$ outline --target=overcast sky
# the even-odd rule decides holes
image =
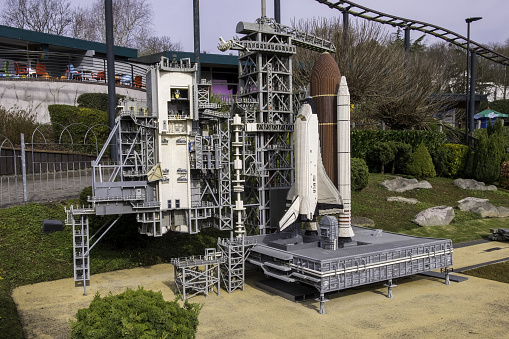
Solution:
[[[490,42],[504,42],[509,39],[509,0],[398,0],[356,0],[357,4],[386,13],[410,19],[422,21],[443,27],[465,36],[467,28],[465,21],[466,17],[481,16],[482,20],[471,24],[471,39],[482,44]],[[219,36],[227,40],[236,35],[235,30],[236,24],[240,21],[254,22],[261,14],[261,0],[200,0],[201,50],[210,53],[220,53],[216,48]],[[193,15],[192,8],[193,0],[148,0],[152,4],[154,15],[153,27],[157,35],[166,35],[171,37],[173,41],[181,43],[185,51],[193,51]],[[289,26],[292,20],[309,19],[316,17],[332,17],[342,15],[339,11],[328,7],[313,0],[281,0],[281,23]],[[267,16],[273,17],[273,0],[267,0]],[[71,0],[72,4],[86,5],[93,0]],[[413,31],[411,36],[412,40],[420,37],[422,33]],[[428,36],[427,43],[436,41],[433,37]],[[387,30],[394,31],[393,27],[387,26]]]

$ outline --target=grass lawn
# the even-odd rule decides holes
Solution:
[[[470,275],[476,277],[493,280],[505,283],[509,283],[509,262],[504,262],[481,267],[474,269],[462,272],[464,274]]]
[[[443,205],[450,206],[456,208],[459,200],[468,197],[487,198],[493,205],[509,207],[509,191],[501,189],[494,191],[478,191],[464,190],[454,186],[451,179],[441,178],[428,179],[433,189],[421,189],[400,193],[389,191],[378,185],[385,180],[394,177],[390,175],[386,175],[370,173],[368,186],[360,192],[352,192],[352,215],[370,218],[375,222],[375,227],[386,231],[426,237],[449,238],[455,243],[485,238],[489,235],[489,228],[503,228],[507,223],[507,218],[482,219],[476,214],[455,209],[455,218],[451,224],[446,226],[422,227],[412,222],[416,215],[421,211],[428,208]],[[415,205],[395,202],[387,202],[387,197],[398,196],[417,199],[419,203]]]
[[[64,220],[65,216],[64,209],[65,205],[77,204],[77,200],[63,203],[29,204],[0,210],[0,333],[3,338],[24,338],[16,308],[11,298],[11,290],[17,286],[71,277],[73,273],[72,248],[72,233],[69,226],[64,226],[64,230],[47,235],[42,232],[42,219],[53,219]],[[399,193],[390,192],[378,185],[391,175],[370,174],[369,185],[360,192],[352,192],[352,215],[367,217],[375,221],[376,227],[388,231],[420,236],[446,238],[452,239],[455,243],[488,237],[490,228],[498,228],[505,227],[506,219],[481,219],[476,215],[455,210],[456,217],[450,225],[442,227],[421,227],[411,222],[417,213],[427,208],[440,205],[457,206],[457,201],[469,196],[489,199],[494,205],[509,207],[509,193],[504,190],[493,192],[483,192],[467,191],[454,187],[451,179],[437,178],[429,180],[434,189]],[[195,235],[182,234],[170,232],[163,237],[155,238],[137,234],[138,225],[130,216],[122,218],[91,252],[91,273],[95,274],[103,272],[167,262],[174,257],[202,254],[207,247],[216,247],[217,237],[228,237],[229,232],[221,232],[214,229],[206,229]],[[415,198],[420,202],[416,205],[410,205],[385,201],[390,196],[403,196],[409,198]]]

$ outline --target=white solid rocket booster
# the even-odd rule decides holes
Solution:
[[[350,96],[345,76],[342,75],[338,91],[337,108],[337,116],[338,166],[338,187],[339,193],[343,201],[343,212],[339,214],[339,238],[350,238],[355,235],[351,227],[351,188],[350,135]]]

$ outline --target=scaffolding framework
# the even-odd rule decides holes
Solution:
[[[221,274],[224,286],[228,293],[231,293],[238,289],[244,290],[245,278],[245,262],[249,254],[250,250],[257,243],[254,241],[249,241],[243,236],[227,239],[218,239],[218,247],[226,261],[221,264]]]
[[[220,266],[225,260],[221,253],[212,248],[207,248],[204,256],[177,258],[170,260],[174,267],[174,274],[176,293],[181,295],[183,300],[188,299],[201,293],[208,297],[210,292],[214,292],[220,296]]]

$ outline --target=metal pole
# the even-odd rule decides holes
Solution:
[[[22,133],[20,134],[21,150],[21,162],[23,191],[23,202],[27,202],[27,188],[26,167],[25,146],[24,138],[24,134]],[[34,171],[35,173],[35,168]]]
[[[410,37],[410,29],[407,25],[404,29],[404,44],[405,52],[408,54],[410,51],[411,46]]]
[[[469,72],[470,68],[469,64],[470,38],[470,20],[469,22],[467,18],[467,49],[466,54],[467,60],[467,64],[466,68],[467,68],[465,85],[466,91],[466,98],[465,107],[466,111],[465,122],[465,134],[466,132],[465,140],[465,144],[468,145],[469,119],[470,114],[469,109]]]
[[[476,77],[476,54],[475,50],[470,52],[471,59],[470,66],[471,64],[470,81],[470,99],[469,104],[470,102],[469,113],[470,113],[469,118],[469,129],[470,133],[474,133],[474,123],[475,101],[475,91],[476,85],[475,87]]]
[[[280,4],[280,0],[274,0],[274,18],[277,23],[281,23],[281,19]]]
[[[107,56],[107,73],[108,95],[109,123],[110,131],[115,127],[116,110],[115,75],[115,68],[114,61],[115,63],[113,32],[113,19],[112,0],[105,0],[105,18],[106,34]],[[112,138],[110,142],[110,157],[113,161],[117,161],[118,157],[117,142],[116,138]]]
[[[199,0],[193,0],[193,11],[194,33],[194,60],[197,66],[197,70],[196,75],[197,83],[201,83],[201,78],[200,55],[200,36],[199,13]]]

